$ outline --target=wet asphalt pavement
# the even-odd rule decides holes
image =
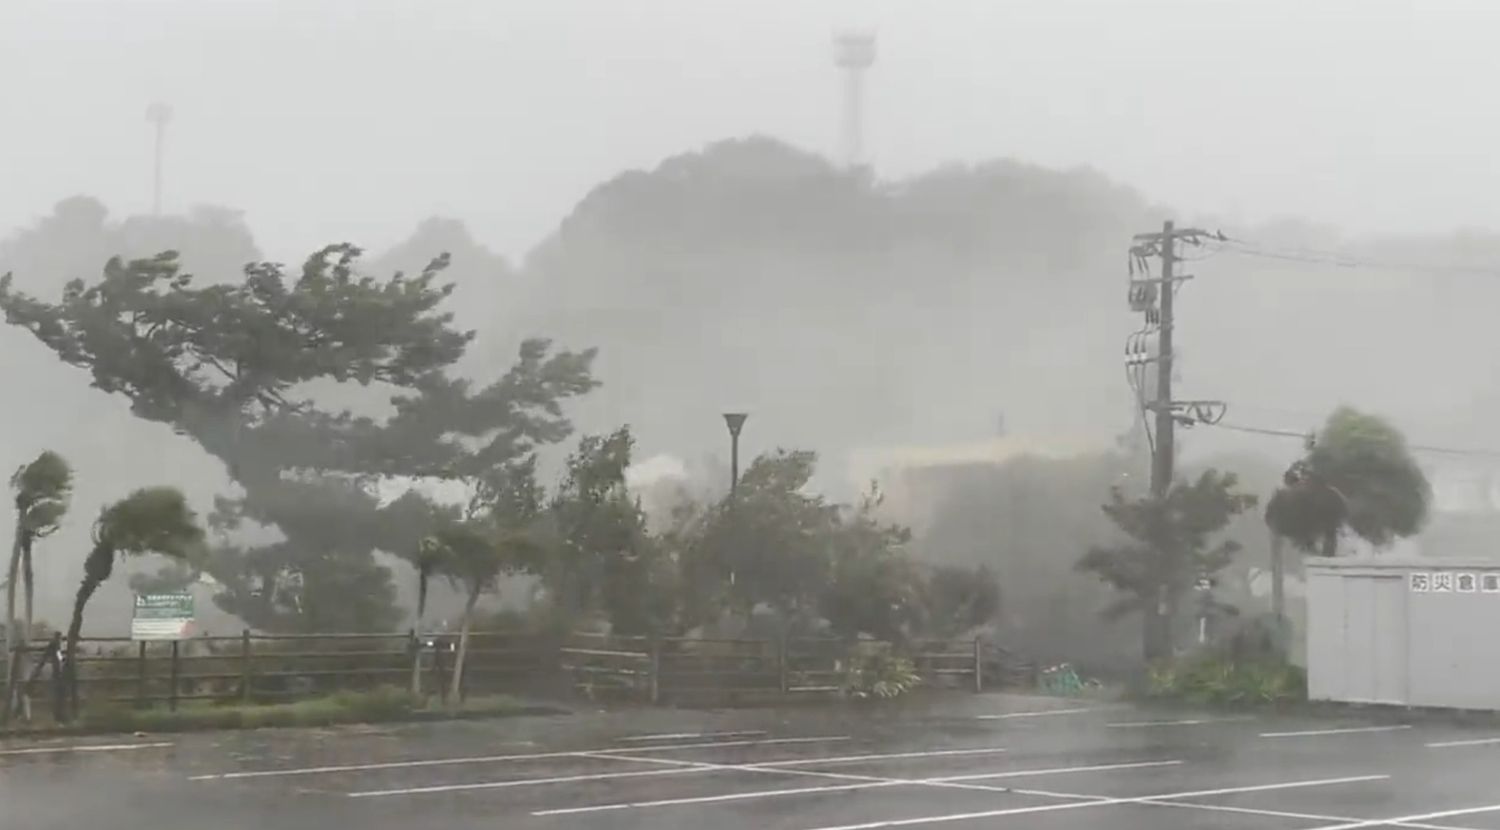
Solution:
[[[1309,717],[1239,717],[987,693],[879,707],[725,711],[635,710],[436,724],[0,743],[0,830],[306,829],[678,828],[819,830],[896,827],[1138,828],[1148,830],[1207,827],[1258,830],[1383,827],[1500,828],[1500,727]]]

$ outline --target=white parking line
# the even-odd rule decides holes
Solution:
[[[899,759],[995,754],[1006,752],[1006,748],[998,747],[963,749],[912,751],[896,753],[872,754],[828,757],[824,758],[807,758],[770,762],[760,762],[743,765],[758,767],[782,767],[815,764],[838,764]]]
[[[1225,723],[1246,721],[1252,719],[1248,717],[1231,717],[1229,718],[1215,718],[1168,720],[1112,722],[1105,725],[1109,728],[1142,728],[1203,725],[1217,723]]]
[[[1271,817],[1303,819],[1313,821],[1326,821],[1339,822],[1360,821],[1349,817],[1303,813],[1222,805],[1170,800],[1151,800],[1140,803],[1156,806],[1183,808],[1205,811],[1233,813]],[[1404,822],[1392,825],[1421,830],[1472,830],[1472,828],[1460,828],[1451,826]]]
[[[1473,739],[1449,741],[1425,743],[1425,746],[1429,748],[1439,748],[1490,745],[1500,743],[1500,737],[1493,738]]]
[[[1028,777],[1179,765],[1181,760],[1132,762],[1102,765],[995,772],[921,779],[878,779],[849,784],[744,792],[719,795],[618,803],[535,811],[532,816],[547,816],[594,812],[755,799],[898,786],[932,786],[944,784],[1015,777]]]
[[[199,775],[188,777],[190,781],[220,780],[294,776],[375,770],[508,762],[559,758],[605,756],[618,752],[664,752],[700,748],[733,746],[776,745],[849,741],[851,736],[825,736],[733,741],[717,741],[659,746],[633,747],[626,749],[615,747],[592,750],[569,751],[414,760],[236,772]]]
[[[1343,824],[1321,826],[1312,830],[1361,830],[1372,827],[1407,824],[1409,822],[1423,822],[1429,820],[1500,811],[1500,804],[1449,810],[1381,819],[1361,820]]]
[[[705,733],[670,733],[630,736],[619,738],[618,742],[624,743],[631,742],[646,742],[679,740],[759,737],[768,734],[764,731],[731,731],[729,732]]]
[[[1082,713],[1097,711],[1099,709],[1092,707],[1079,708],[1044,710],[998,714],[977,715],[975,719],[984,720],[997,720],[1031,718]]]
[[[1397,725],[1362,727],[1322,729],[1299,731],[1274,732],[1260,733],[1259,738],[1277,738],[1364,733],[1389,732],[1410,729],[1411,725]]]
[[[169,742],[159,742],[155,743],[144,743],[87,745],[36,747],[17,749],[0,750],[0,756],[13,756],[89,752],[105,752],[139,750],[170,747],[175,744]]]
[[[844,825],[822,826],[811,830],[876,830],[884,828],[1039,813],[1122,804],[1142,803],[1151,801],[1324,786],[1388,779],[1389,775],[1367,775],[1350,777],[1296,781],[1259,785],[1150,795],[1137,797],[1101,798],[1093,800],[974,812],[945,814]],[[1317,830],[1354,830],[1355,824],[1348,827],[1325,827]],[[1032,791],[1016,789],[1016,793],[1027,794]],[[1422,820],[1427,817],[1417,816],[1412,820]],[[1499,805],[1489,809],[1500,809]]]
[[[363,791],[346,793],[347,797],[356,798],[441,793],[474,790],[501,789],[528,786],[628,778],[664,776],[707,771],[693,766],[683,766],[666,769],[638,770],[629,772],[586,774],[528,779],[516,779],[504,781],[441,785],[371,791]]]
[[[349,792],[348,797],[365,797],[410,795],[503,788],[637,777],[652,775],[738,771],[764,772],[781,771],[787,767],[812,764],[834,764],[959,755],[991,754],[1006,751],[1000,748],[945,750],[793,759],[737,765],[638,757],[611,752],[575,753],[579,757],[668,765],[673,769],[663,771],[581,774],[554,778],[520,779],[369,791]],[[860,781],[883,781],[891,779],[813,772],[796,772],[784,770],[786,774],[799,774],[815,777],[830,777]]]

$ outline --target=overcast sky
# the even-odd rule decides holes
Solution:
[[[26,222],[69,193],[97,194],[118,213],[145,211],[150,205],[151,131],[143,112],[154,98],[170,102],[166,199],[168,210],[206,202],[242,208],[267,252],[287,259],[334,238],[380,247],[405,235],[420,218],[439,212],[464,218],[482,240],[514,256],[532,246],[595,182],[715,139],[761,131],[824,152],[836,147],[838,86],[827,41],[836,28],[852,25],[878,29],[880,57],[870,79],[868,149],[880,174],[899,177],[946,161],[1011,156],[1052,166],[1091,165],[1165,203],[1247,221],[1290,213],[1361,230],[1500,227],[1500,127],[1491,80],[1500,75],[1500,3],[1372,0],[885,0],[92,0],[3,0],[0,11],[0,230]]]

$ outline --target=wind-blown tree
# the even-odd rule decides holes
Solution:
[[[739,612],[748,623],[756,606],[764,603],[776,611],[785,623],[814,614],[829,570],[829,538],[838,521],[838,506],[827,503],[822,496],[804,492],[815,470],[816,453],[780,450],[756,458],[742,475],[735,493],[714,507],[706,519],[687,565],[689,584],[718,583],[730,608]]]
[[[882,500],[880,492],[873,485],[859,505],[849,510],[828,533],[828,574],[817,602],[817,609],[836,636],[852,640],[863,634],[887,641],[903,640],[925,626],[925,582],[923,573],[906,554],[905,547],[912,537],[908,529],[879,521],[875,513]]]
[[[949,565],[941,565],[932,568],[926,575],[924,602],[924,628],[927,633],[940,638],[953,638],[994,622],[1000,611],[1001,589],[995,572],[986,564],[971,568]]]
[[[1385,546],[1397,538],[1409,537],[1419,531],[1427,519],[1432,497],[1430,483],[1411,454],[1403,435],[1384,419],[1342,406],[1331,414],[1320,433],[1309,439],[1306,456],[1290,465],[1280,486],[1267,502],[1264,518],[1272,538],[1273,613],[1280,620],[1284,615],[1284,580],[1283,539],[1300,551],[1328,556],[1337,555],[1340,535],[1346,530],[1376,546]]]
[[[201,546],[205,534],[180,490],[169,487],[151,487],[137,490],[125,498],[104,507],[93,528],[93,545],[84,563],[84,576],[77,592],[66,637],[65,673],[72,703],[71,716],[77,715],[78,682],[76,660],[86,605],[102,583],[111,576],[117,556],[138,556],[153,553],[181,560],[191,559]]]
[[[213,524],[226,533],[242,523],[279,531],[281,540],[254,544],[226,540],[207,561],[208,570],[224,586],[215,602],[256,628],[279,630],[387,629],[398,620],[390,574],[372,558],[381,541],[378,503],[367,482],[382,477],[462,477],[522,458],[537,446],[562,440],[572,430],[560,403],[592,389],[591,352],[553,352],[547,340],[525,340],[514,367],[483,387],[450,374],[474,334],[456,330],[442,304],[453,288],[438,282],[448,260],[440,256],[419,274],[376,279],[357,273],[358,248],[338,244],[316,252],[295,275],[276,263],[251,263],[239,281],[197,286],[171,252],[136,261],[111,260],[96,283],[70,282],[58,303],[42,302],[14,289],[8,277],[0,280],[0,306],[9,322],[31,332],[67,363],[89,369],[95,387],[127,396],[137,417],[169,425],[223,462],[242,494],[220,501]],[[375,388],[394,414],[379,418],[354,407],[355,386]]]
[[[626,486],[625,471],[630,466],[634,439],[627,426],[606,435],[585,435],[567,461],[567,471],[548,506],[549,519],[556,538],[542,576],[556,615],[562,620],[574,621],[593,612],[603,612],[615,634],[660,633],[672,624],[675,616],[673,568],[664,551],[648,533],[644,511]]]
[[[408,490],[381,509],[383,532],[382,546],[410,564],[416,577],[416,590],[417,604],[413,616],[413,626],[418,633],[422,632],[430,583],[440,564],[439,552],[433,545],[433,534],[458,522],[461,514],[457,508],[438,504],[414,488]]]
[[[68,508],[72,490],[72,471],[67,461],[54,451],[44,451],[36,459],[18,469],[10,479],[16,516],[12,550],[6,574],[5,639],[9,682],[0,721],[7,719],[20,701],[21,685],[16,682],[22,671],[26,644],[30,641],[34,619],[34,594],[35,590],[33,552],[36,541],[55,532]],[[24,603],[22,617],[16,615],[16,593],[18,579],[23,587]]]
[[[458,509],[437,504],[413,488],[408,490],[381,510],[381,517],[385,528],[382,546],[410,564],[416,577],[416,608],[413,615],[412,630],[419,639],[423,633],[429,588],[432,578],[438,575],[443,564],[445,550],[434,535],[457,524],[460,518]],[[413,650],[410,689],[414,696],[421,695],[421,646]]]
[[[1339,533],[1346,530],[1378,547],[1417,533],[1426,521],[1432,496],[1430,484],[1409,450],[1403,435],[1385,420],[1343,406],[1334,411],[1312,442],[1305,458],[1291,466],[1283,485],[1267,504],[1266,521],[1273,531],[1304,551],[1317,551],[1326,557],[1337,554]]]
[[[1227,566],[1241,546],[1231,539],[1214,540],[1235,516],[1256,505],[1256,497],[1236,491],[1238,480],[1233,473],[1207,470],[1192,482],[1175,482],[1163,500],[1148,496],[1129,500],[1118,487],[1112,490],[1111,501],[1103,506],[1104,513],[1128,538],[1122,543],[1091,548],[1075,565],[1079,570],[1092,573],[1124,595],[1105,610],[1105,617],[1114,619],[1138,611],[1143,618],[1143,653],[1148,662],[1173,655],[1173,625],[1185,594]]]
[[[537,572],[544,547],[538,542],[538,524],[542,511],[543,493],[535,478],[536,459],[533,455],[494,469],[479,479],[475,493],[461,520],[438,530],[427,543],[439,571],[464,592],[465,602],[460,625],[460,635],[451,682],[451,700],[457,702],[460,696],[474,611],[483,593],[497,589],[502,575],[524,572]]]

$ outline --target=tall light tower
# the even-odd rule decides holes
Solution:
[[[842,125],[842,151],[844,164],[852,169],[864,163],[864,139],[863,135],[864,105],[864,73],[873,65],[876,56],[875,37],[871,32],[850,31],[836,34],[833,40],[835,65],[842,71],[844,78]]]
[[[153,215],[160,216],[162,205],[162,186],[164,143],[165,128],[172,116],[171,107],[163,102],[154,102],[147,109],[145,118],[155,126],[154,170],[153,185]]]

